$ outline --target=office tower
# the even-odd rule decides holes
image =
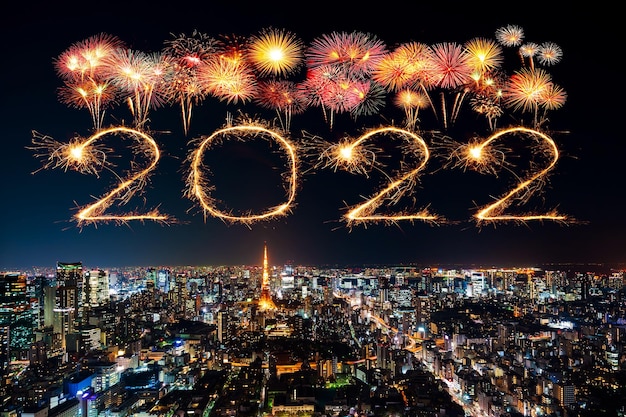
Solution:
[[[264,248],[263,273],[262,277],[261,290],[261,295],[258,303],[260,310],[272,310],[277,309],[272,299],[269,286],[269,273],[267,251],[267,246],[265,243]]]
[[[84,275],[83,281],[82,304],[84,310],[106,305],[110,302],[109,287],[109,272],[101,269],[88,271]],[[84,317],[89,315],[85,312]],[[85,323],[88,320],[84,320]]]
[[[228,337],[228,317],[227,312],[219,311],[217,315],[217,332],[218,342],[223,343]]]
[[[27,284],[26,289],[29,302],[29,307],[32,312],[33,328],[38,328],[43,326],[43,310],[44,296],[43,288],[46,280],[44,276],[39,275],[37,276],[27,278]]]
[[[53,324],[54,332],[60,334],[61,347],[65,349],[66,343],[66,335],[73,333],[75,327],[78,323],[79,302],[81,298],[79,294],[82,287],[83,279],[83,270],[81,262],[69,263],[57,262],[56,273],[56,282],[57,286],[56,291],[54,313],[54,322]]]
[[[26,275],[18,273],[2,273],[0,276],[0,305],[3,307],[0,310],[0,367],[3,372],[13,359],[20,360],[27,358],[31,343],[34,339],[33,326],[33,322],[26,291]]]

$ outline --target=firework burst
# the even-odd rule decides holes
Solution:
[[[222,56],[216,56],[201,66],[198,76],[201,83],[211,95],[230,104],[244,103],[253,99],[256,95],[257,79],[247,66],[237,59],[229,59]]]
[[[282,127],[284,131],[289,131],[291,122],[292,115],[304,113],[306,106],[306,99],[301,91],[294,82],[286,80],[268,80],[266,81],[260,81],[258,87],[257,94],[254,100],[256,103],[265,108],[276,111]]]
[[[254,36],[250,39],[246,52],[246,56],[260,76],[272,75],[277,76],[286,76],[294,72],[303,64],[304,58],[304,47],[302,41],[289,31],[269,28]]]
[[[194,30],[191,36],[181,34],[166,42],[162,53],[172,58],[172,65],[170,79],[167,86],[167,92],[169,100],[176,103],[180,106],[184,132],[187,136],[190,127],[193,108],[198,105],[205,99],[207,92],[198,78],[198,71],[201,65],[217,54],[220,43],[215,38]]]

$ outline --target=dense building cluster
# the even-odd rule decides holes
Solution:
[[[55,268],[0,273],[0,416],[37,416],[295,416],[545,416],[625,415],[626,409],[626,310],[624,271],[583,272],[570,268],[437,268],[414,266],[343,268],[267,265],[267,255],[262,266],[87,268],[81,263],[58,263]]]

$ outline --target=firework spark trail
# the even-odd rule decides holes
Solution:
[[[214,38],[206,34],[194,30],[191,35],[181,34],[170,40],[165,42],[163,53],[172,58],[172,66],[171,77],[166,88],[170,100],[179,104],[181,111],[184,135],[188,134],[190,128],[193,108],[201,103],[207,95],[206,89],[198,79],[198,70],[201,64],[205,62],[212,56],[218,53],[219,42]]]
[[[268,80],[259,82],[258,93],[254,100],[258,104],[262,107],[276,111],[278,117],[282,128],[287,133],[290,129],[291,121],[293,114],[300,114],[304,112],[306,108],[306,98],[295,82],[287,80]]]
[[[198,202],[201,206],[204,212],[228,222],[240,222],[248,225],[257,221],[270,219],[275,217],[288,215],[294,202],[298,183],[298,161],[297,148],[286,138],[272,130],[252,123],[232,126],[228,125],[207,137],[203,137],[196,141],[199,145],[189,154],[190,171],[187,177],[187,183],[188,187],[186,193],[187,197]],[[223,141],[236,139],[242,140],[256,139],[260,137],[266,140],[271,139],[280,144],[288,158],[289,172],[286,176],[287,192],[287,201],[282,204],[257,214],[243,214],[238,216],[228,212],[222,211],[217,208],[217,201],[210,195],[215,188],[203,173],[206,168],[203,163],[203,154],[210,149]]]
[[[101,127],[104,119],[105,109],[110,105],[115,103],[117,93],[105,76],[105,71],[110,62],[115,51],[123,47],[123,42],[117,37],[105,34],[100,34],[75,43],[57,57],[54,61],[57,74],[64,80],[64,86],[59,89],[59,97],[61,102],[77,108],[87,108],[91,115],[94,129],[98,131]]]

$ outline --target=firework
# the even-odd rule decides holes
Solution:
[[[496,40],[506,47],[515,47],[521,45],[524,38],[524,30],[520,26],[514,25],[509,25],[497,29],[495,33]]]
[[[465,43],[465,48],[469,56],[468,62],[472,70],[472,78],[477,82],[486,75],[500,67],[503,61],[502,50],[500,46],[493,40],[482,38],[475,38]]]
[[[349,111],[354,119],[360,116],[379,115],[382,108],[383,109],[385,105],[385,100],[388,92],[379,84],[373,81],[358,81],[352,86],[353,90],[358,97],[357,104]]]
[[[539,50],[538,59],[539,63],[546,66],[553,65],[557,63],[561,60],[563,54],[562,50],[556,43],[552,42],[545,42],[539,46]]]
[[[64,168],[97,175],[104,169],[110,169],[106,155],[113,151],[102,146],[99,140],[103,134],[127,135],[137,140],[138,153],[158,161],[158,147],[147,133],[150,112],[167,104],[180,105],[184,135],[189,134],[192,112],[210,96],[228,105],[253,103],[278,115],[281,132],[269,128],[267,123],[245,121],[234,126],[229,114],[226,127],[191,143],[199,145],[189,157],[188,196],[199,203],[205,213],[228,221],[248,223],[287,214],[292,206],[297,182],[296,155],[302,148],[318,152],[314,168],[332,168],[367,175],[374,170],[384,174],[384,167],[379,163],[382,150],[370,143],[375,136],[400,136],[406,153],[399,165],[418,167],[387,176],[389,183],[380,193],[352,209],[343,217],[350,225],[371,222],[393,223],[400,220],[441,221],[425,209],[418,212],[393,215],[377,214],[382,206],[394,204],[413,189],[430,156],[423,138],[412,132],[423,131],[421,110],[430,106],[437,122],[447,130],[457,119],[466,101],[471,110],[487,119],[491,133],[506,110],[532,115],[532,131],[511,129],[505,132],[528,135],[536,140],[544,153],[558,160],[558,152],[551,139],[537,130],[546,126],[548,112],[561,108],[568,96],[543,68],[559,63],[564,52],[553,42],[526,42],[522,27],[511,25],[496,29],[495,40],[477,37],[464,43],[446,42],[429,45],[415,41],[399,44],[392,52],[374,35],[358,31],[323,34],[306,46],[292,33],[282,29],[267,28],[250,37],[220,35],[217,39],[195,30],[191,35],[180,34],[165,42],[161,52],[150,53],[131,50],[117,37],[101,34],[73,45],[54,60],[55,68],[63,83],[57,96],[64,105],[90,111],[95,134],[87,140],[77,137],[64,144],[43,135],[34,135],[33,143],[46,168]],[[262,213],[237,216],[218,210],[211,194],[212,188],[202,171],[201,156],[218,143],[235,137],[245,140],[261,138],[279,143],[289,160],[287,202]],[[292,116],[314,107],[321,108],[325,123],[334,128],[335,115],[345,113],[354,118],[381,115],[389,95],[394,105],[404,112],[403,129],[388,127],[373,130],[355,140],[348,137],[334,144],[303,131],[305,137],[298,148],[280,134],[290,131]],[[484,170],[509,169],[506,149],[492,142],[505,133],[496,133],[485,141],[476,140],[460,145],[451,140],[447,147],[454,166]],[[109,216],[104,214],[114,202],[125,202],[144,186],[152,165],[121,184],[96,203],[80,211],[77,221],[81,224],[109,221],[123,222],[129,219],[168,221],[154,210],[147,215]],[[479,221],[516,220],[521,218],[501,214],[514,201],[519,201],[540,189],[547,170],[541,170],[497,202],[479,211]],[[126,103],[132,115],[133,130],[122,127],[103,129],[105,113],[116,103]],[[503,69],[503,48],[516,47],[523,67],[509,75]],[[522,217],[526,220],[564,219],[553,213]],[[306,78],[298,81],[288,78],[304,67]],[[460,157],[471,150],[481,155],[474,160]],[[440,99],[440,110],[432,102],[437,93]]]
[[[92,119],[94,130],[99,131],[104,120],[105,109],[116,101],[117,92],[106,78],[107,68],[117,50],[123,47],[121,40],[114,36],[106,34],[100,34],[73,45],[53,61],[58,74],[64,81],[64,86],[59,89],[59,98],[61,102],[73,107],[88,109]]]
[[[472,80],[472,68],[470,64],[471,57],[468,52],[462,45],[452,42],[445,42],[433,45],[433,64],[437,75],[436,84],[441,90],[440,94],[443,123],[444,128],[447,128],[449,119],[446,99],[445,90],[452,90],[468,85]],[[464,88],[456,92],[452,108],[449,113],[456,116],[467,91]]]
[[[216,56],[211,59],[200,67],[198,77],[201,83],[209,94],[219,99],[228,103],[236,104],[240,102],[244,103],[253,99],[256,95],[257,79],[247,66],[238,59],[225,58],[224,56]]]
[[[383,58],[387,52],[386,45],[375,36],[367,33],[359,32],[331,32],[333,33],[323,35],[313,40],[305,52],[306,60],[307,65],[312,68],[329,65],[340,65],[345,67],[349,74],[359,77],[366,77],[370,75],[373,70]]]
[[[562,106],[566,98],[566,94],[560,87],[556,86],[552,83],[551,76],[544,70],[540,68],[531,69],[523,68],[512,75],[503,93],[503,100],[506,105],[522,112],[532,112],[534,116],[533,119],[533,126],[538,127],[545,121],[545,117],[540,119],[538,113],[539,108],[543,105],[546,111],[550,109]]]
[[[126,49],[118,50],[114,53],[110,63],[106,68],[106,75],[116,87],[127,103],[133,117],[135,127],[140,130],[148,120],[149,109],[162,107],[167,101],[167,85],[168,73],[171,69],[171,62],[169,57],[161,53],[147,53]]]
[[[414,130],[418,120],[418,113],[420,109],[429,107],[431,103],[429,97],[421,91],[414,91],[410,89],[405,89],[397,92],[394,102],[396,106],[403,109],[405,113],[407,129]]]
[[[124,44],[118,37],[103,33],[86,39],[73,45],[53,61],[58,75],[65,80],[80,81],[87,79],[97,80],[101,79],[100,70],[108,65],[108,62],[116,51],[123,48]]]
[[[283,30],[279,30],[270,28],[263,31],[250,39],[248,48],[246,52],[248,59],[261,76],[270,75],[281,76],[285,76],[295,71],[302,65],[304,58],[302,41],[290,32]]]
[[[173,39],[165,42],[163,53],[172,59],[171,77],[167,86],[168,99],[180,105],[184,132],[187,136],[190,127],[193,108],[202,102],[208,93],[198,78],[198,69],[202,63],[207,61],[218,52],[219,43],[216,39],[198,31],[194,31],[191,36],[180,34]]]
[[[82,81],[66,81],[64,86],[59,89],[59,98],[60,102],[72,107],[79,108],[87,108],[92,118],[93,127],[97,131],[101,129],[104,119],[106,109],[116,102],[118,91],[107,81],[97,82],[92,78]]]
[[[284,131],[289,131],[292,115],[303,113],[306,108],[306,99],[301,91],[297,86],[295,82],[284,80],[270,80],[266,81],[260,81],[258,86],[257,95],[254,100],[258,104],[263,107],[276,111]]]

